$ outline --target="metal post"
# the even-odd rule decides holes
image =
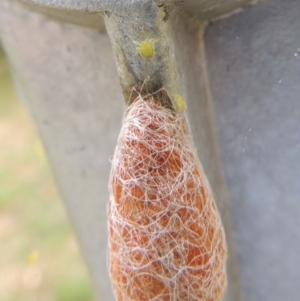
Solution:
[[[187,102],[187,113],[200,157],[216,197],[225,224],[229,248],[228,268],[229,282],[226,300],[259,300],[282,300],[285,296],[291,301],[298,300],[297,289],[292,285],[298,279],[295,271],[299,270],[299,257],[296,253],[298,244],[297,236],[299,207],[296,203],[299,197],[299,160],[297,151],[299,143],[299,112],[297,83],[299,78],[298,62],[300,55],[297,35],[299,24],[297,13],[300,4],[298,0],[261,0],[257,5],[231,17],[207,24],[209,20],[235,12],[252,1],[231,0],[141,1],[34,0],[28,1],[0,0],[0,36],[11,63],[15,83],[31,111],[43,140],[66,206],[91,274],[98,300],[113,300],[106,265],[106,204],[108,200],[107,186],[110,164],[108,159],[113,153],[121,123],[123,100],[127,101],[130,88],[141,83],[148,77],[149,87],[163,86],[173,93],[181,94]],[[156,42],[156,54],[150,64],[136,54],[137,43],[153,38]],[[236,261],[233,238],[238,256]]]

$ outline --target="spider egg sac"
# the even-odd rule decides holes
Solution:
[[[117,301],[221,301],[226,287],[226,257],[227,251],[223,226],[209,185],[195,150],[184,115],[163,106],[157,97],[151,96],[144,100],[140,95],[126,110],[122,127],[113,159],[110,180],[110,201],[108,205],[109,269],[113,290]]]

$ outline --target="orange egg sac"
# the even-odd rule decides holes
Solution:
[[[116,301],[218,301],[222,299],[226,286],[226,256],[227,252],[224,232],[220,217],[209,185],[195,150],[184,115],[163,106],[152,96],[144,100],[141,96],[127,108],[118,142],[112,162],[110,181],[110,201],[108,205],[109,261],[109,270]]]

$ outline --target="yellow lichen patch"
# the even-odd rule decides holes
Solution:
[[[158,41],[155,39],[149,39],[139,43],[136,49],[139,55],[144,58],[148,58],[154,55],[155,55],[155,43]]]
[[[173,102],[175,109],[177,112],[181,112],[186,109],[186,105],[185,101],[182,96],[178,94],[174,94],[172,97]]]

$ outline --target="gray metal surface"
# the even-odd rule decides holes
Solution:
[[[109,156],[112,155],[121,120],[122,97],[119,92],[115,71],[115,66],[107,36],[102,34],[103,30],[99,22],[99,30],[85,29],[56,21],[35,12],[17,2],[2,0],[0,14],[3,42],[10,59],[16,83],[24,99],[32,112],[47,150],[70,216],[75,228],[99,295],[105,300],[113,300],[106,268],[106,222],[107,182],[109,171]],[[224,208],[226,200],[220,166],[218,149],[212,120],[211,101],[207,87],[201,29],[190,30],[181,23],[157,35],[159,39],[163,34],[168,40],[168,45],[176,45],[176,57],[170,50],[172,71],[176,72],[180,69],[182,73],[177,87],[188,101],[192,129],[197,132],[196,140],[201,158],[219,203]],[[225,218],[230,253],[228,299],[239,300],[239,289],[233,250],[230,241],[230,230],[228,214]],[[162,80],[168,68],[158,68]],[[173,81],[165,77],[164,85],[174,85]],[[112,39],[117,33],[109,28]],[[196,61],[191,61],[189,57],[195,57],[200,55]],[[125,67],[118,60],[118,69]],[[123,82],[124,91],[129,86]],[[198,112],[202,112],[199,120]],[[125,57],[130,58],[130,52]]]
[[[97,300],[113,300],[107,269],[106,250],[107,243],[106,232],[106,204],[108,200],[108,179],[110,167],[109,158],[113,153],[121,123],[123,107],[122,95],[118,83],[115,62],[112,54],[109,38],[98,31],[86,29],[76,26],[58,22],[29,10],[13,1],[0,1],[0,24],[2,41],[10,60],[14,78],[23,100],[25,101],[33,116],[44,144],[66,206],[70,218],[78,238],[93,281]]]
[[[0,13],[2,40],[10,59],[16,83],[24,99],[32,112],[45,145],[62,193],[67,208],[80,242],[99,296],[103,300],[113,300],[106,265],[106,222],[107,182],[110,164],[108,158],[112,155],[121,120],[122,97],[119,92],[115,71],[115,66],[107,36],[103,35],[103,23],[93,16],[93,23],[86,23],[86,11],[80,20],[80,24],[93,28],[99,26],[97,30],[77,27],[46,17],[15,1],[2,0]],[[157,35],[159,47],[170,47],[170,52],[165,54],[168,59],[157,60],[156,74],[152,76],[159,83],[182,95],[187,99],[192,129],[197,133],[196,140],[200,157],[218,201],[222,208],[226,207],[226,199],[212,115],[210,93],[208,92],[201,24],[190,26],[188,20],[181,18],[181,22],[165,23],[159,15],[165,12],[157,6],[153,7],[152,19],[146,18],[148,13],[141,14],[146,7],[143,2],[141,9],[131,12],[141,16],[133,22],[125,22],[132,35],[130,39],[122,41],[123,48],[121,52],[125,59],[117,60],[120,76],[124,69],[128,76],[121,77],[124,92],[131,84],[139,84],[143,77],[143,64],[138,64],[138,57],[135,51],[136,46],[133,39],[142,40],[142,32]],[[228,290],[226,299],[239,300],[239,288],[234,255],[231,240],[229,220],[228,215],[223,215],[226,226],[229,249]],[[106,14],[106,20],[111,38],[115,46],[119,44],[120,14]],[[125,80],[132,78],[131,69],[127,69],[126,64],[131,57],[136,68],[133,78],[139,82]],[[73,12],[69,12],[67,20],[73,22]],[[66,11],[56,17],[62,18]],[[156,25],[157,13],[160,21]],[[118,59],[118,48],[114,47]],[[126,18],[124,11],[120,18]],[[196,60],[189,59],[198,56]]]
[[[187,101],[189,118],[199,154],[221,209],[226,226],[230,250],[228,271],[230,283],[226,300],[241,300],[234,251],[231,243],[230,218],[231,213],[244,301],[268,300],[277,301],[299,301],[297,282],[300,277],[300,237],[298,229],[300,225],[300,130],[299,80],[300,76],[300,42],[299,0],[261,0],[258,5],[244,10],[239,14],[209,24],[202,40],[203,26],[199,21],[217,17],[252,1],[229,0],[223,1],[185,1],[167,1],[170,6],[178,5],[177,15],[170,24],[163,24],[157,1],[151,2],[152,19],[146,16],[148,1],[104,1],[46,0],[24,1],[0,0],[0,36],[10,60],[15,81],[24,100],[32,112],[44,142],[69,213],[91,273],[97,294],[97,300],[113,300],[106,267],[106,220],[107,184],[110,165],[108,158],[112,155],[121,123],[123,100],[109,38],[105,33],[103,15],[113,44],[124,92],[131,85],[143,79],[143,66],[136,55],[134,40],[140,41],[144,36],[161,40],[157,46],[158,54],[169,44],[173,56],[163,60],[157,55],[156,75],[160,82],[168,87],[177,89]],[[230,209],[226,208],[226,194],[214,121],[216,120]],[[129,38],[123,38],[127,33],[121,26],[130,3],[132,22],[125,19]],[[131,68],[125,67],[129,59],[133,59]],[[78,24],[88,28],[71,25],[66,22]],[[172,78],[172,72],[181,74]],[[120,68],[127,74],[123,77]],[[140,25],[133,29],[134,23]]]
[[[144,6],[157,6],[163,3],[170,7],[175,6],[182,7],[182,10],[186,11],[190,16],[198,19],[207,20],[232,11],[250,3],[256,2],[256,0],[183,0],[185,1],[177,0],[134,0],[59,0],[19,0],[25,3],[34,5],[35,9],[37,9],[45,7],[50,8],[74,10],[86,12],[113,11],[117,11],[121,12],[127,10],[129,6],[138,9]]]
[[[212,24],[207,29],[205,37],[207,58],[212,94],[214,102],[224,168],[229,194],[229,200],[244,301],[265,300],[280,301],[284,300],[299,301],[300,257],[300,102],[300,21],[299,17],[300,5],[299,0],[265,1],[239,14]]]

